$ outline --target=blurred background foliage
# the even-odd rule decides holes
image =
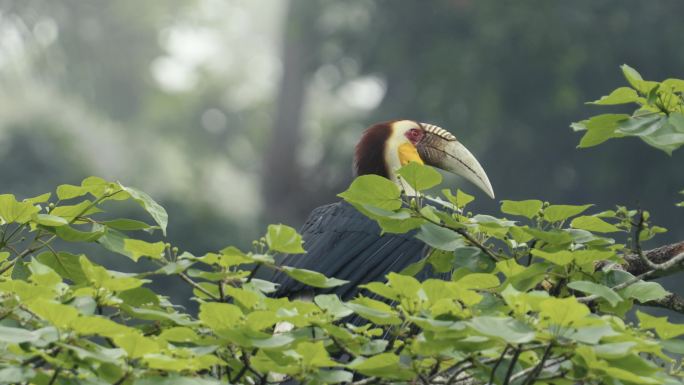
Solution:
[[[646,247],[682,239],[684,210],[673,207],[684,184],[684,151],[670,157],[633,139],[609,142],[597,149],[576,150],[579,137],[568,124],[606,110],[584,104],[625,83],[618,65],[628,63],[649,79],[684,78],[684,51],[682,47],[684,3],[677,1],[533,1],[511,2],[459,0],[423,1],[362,0],[351,2],[331,1],[127,0],[0,0],[0,177],[4,190],[26,198],[46,191],[61,183],[76,183],[91,174],[142,188],[161,202],[170,211],[169,241],[197,254],[232,244],[247,248],[270,221],[299,226],[313,207],[338,199],[334,196],[350,183],[353,146],[365,127],[377,121],[406,117],[447,127],[476,154],[489,174],[499,199],[537,198],[557,203],[596,203],[602,210],[620,204],[651,210],[653,221],[671,230]],[[495,211],[498,204],[478,194],[477,211]],[[474,187],[450,178],[449,182],[473,194]]]

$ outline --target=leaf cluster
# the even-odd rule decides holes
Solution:
[[[618,113],[597,115],[571,125],[575,131],[585,131],[578,147],[583,148],[595,146],[613,138],[632,136],[640,138],[646,143],[669,154],[684,144],[684,79],[669,78],[661,82],[645,80],[635,69],[625,64],[621,68],[625,78],[630,85],[617,88],[599,99],[588,104],[607,106],[637,104],[637,109],[631,114]]]
[[[441,184],[441,174],[426,166],[411,162],[398,171],[403,185],[408,183],[413,193],[407,196],[392,181],[373,175],[358,177],[341,197],[378,223],[384,233],[411,233],[433,249],[426,257],[402,271],[389,274],[383,282],[369,282],[360,296],[345,302],[332,293],[305,299],[276,298],[276,284],[255,273],[261,269],[278,271],[313,288],[332,288],[350,283],[312,271],[277,265],[277,254],[306,254],[301,236],[288,225],[270,225],[249,251],[231,247],[197,256],[178,249],[164,240],[168,219],[165,209],[142,191],[96,177],[86,178],[80,185],[59,185],[55,192],[21,200],[10,194],[0,195],[0,379],[3,383],[60,384],[210,385],[220,383],[262,385],[296,382],[310,384],[564,384],[682,384],[681,356],[684,352],[684,327],[639,309],[636,323],[625,322],[625,315],[637,305],[661,301],[672,296],[661,285],[617,268],[627,254],[643,256],[641,243],[667,230],[652,223],[648,212],[619,206],[611,210],[598,210],[592,205],[551,204],[540,200],[502,201],[499,215],[474,214],[467,209],[474,196],[443,188],[436,197],[425,192]],[[575,125],[587,131],[580,146],[597,144],[611,137],[635,135],[668,152],[680,145],[682,81],[647,82],[629,67],[622,68],[632,88],[616,90],[597,104],[636,103],[641,107],[631,116],[601,115]],[[172,277],[191,287],[200,312],[192,314],[149,285],[160,276]],[[119,204],[139,205],[150,217],[152,223],[117,216]],[[135,272],[116,271],[98,262],[106,257],[141,262]],[[428,267],[445,277],[417,281],[415,274]],[[662,273],[671,262],[648,265]],[[649,128],[635,128],[647,120]]]

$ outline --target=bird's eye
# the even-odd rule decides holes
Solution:
[[[415,143],[416,142],[420,140],[423,134],[421,130],[416,128],[412,128],[406,132],[406,135],[409,140]]]

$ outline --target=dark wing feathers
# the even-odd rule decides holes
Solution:
[[[358,292],[358,285],[374,281],[384,281],[388,272],[398,272],[424,257],[428,251],[428,247],[422,242],[414,238],[412,233],[406,234],[390,234],[380,235],[380,229],[376,222],[363,215],[346,202],[339,202],[317,208],[313,211],[300,231],[308,254],[300,255],[285,255],[278,259],[278,264],[317,271],[327,276],[350,281],[347,285],[327,290],[316,290],[317,293],[334,292],[345,300],[354,297]],[[283,273],[276,272],[272,280],[280,285],[276,295],[292,297],[311,289],[306,286],[290,278]],[[426,277],[430,272],[422,272],[421,276]]]

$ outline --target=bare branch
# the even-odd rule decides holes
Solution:
[[[668,309],[679,313],[684,314],[684,298],[674,293],[670,293],[670,294],[661,299],[648,302],[641,304],[647,306],[656,307]]]
[[[644,252],[644,256],[650,263],[646,263],[638,254],[628,254],[623,256],[624,261],[621,265],[622,270],[626,271],[636,276],[653,269],[648,265],[653,264],[659,267],[650,277],[652,279],[667,276],[684,270],[684,241],[664,246]]]

